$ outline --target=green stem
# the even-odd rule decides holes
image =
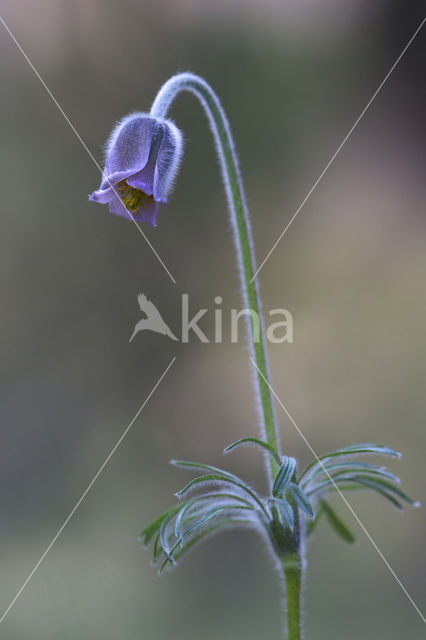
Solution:
[[[302,576],[302,570],[300,558],[297,553],[282,560],[282,564],[285,578],[286,604],[287,640],[301,640],[301,598]]]
[[[254,276],[256,272],[251,228],[244,191],[233,139],[225,113],[217,96],[206,82],[194,74],[184,73],[171,77],[160,90],[151,108],[151,115],[164,119],[173,100],[180,91],[188,91],[196,95],[204,108],[210,124],[215,141],[228,201],[238,259],[242,289],[245,306],[257,314],[260,323],[256,326],[255,318],[250,314],[249,330],[251,353],[257,367],[265,378],[256,370],[255,376],[264,433],[263,435],[271,446],[278,450],[278,439],[272,394],[267,382],[269,378],[264,325],[257,282]],[[269,455],[269,472],[271,484],[278,470],[278,463]]]

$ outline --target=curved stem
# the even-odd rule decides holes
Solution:
[[[188,91],[196,95],[205,111],[214,137],[227,197],[233,231],[245,307],[255,313],[259,319],[259,326],[255,324],[253,317],[250,312],[249,331],[251,352],[255,362],[265,379],[257,371],[255,372],[256,388],[258,393],[264,436],[269,445],[278,450],[278,435],[271,391],[266,382],[269,378],[265,339],[265,331],[260,302],[257,280],[253,279],[256,272],[251,227],[241,176],[230,127],[220,101],[209,85],[199,77],[188,73],[183,73],[172,77],[161,88],[151,108],[151,116],[164,118],[176,95],[182,91]],[[270,482],[272,482],[278,470],[278,463],[269,455]]]

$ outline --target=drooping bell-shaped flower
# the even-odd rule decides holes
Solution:
[[[155,227],[159,204],[165,204],[178,169],[182,153],[182,135],[175,125],[170,121],[143,113],[137,112],[127,116],[115,126],[106,145],[106,161],[100,188],[89,195],[89,200],[109,205],[110,212],[128,219],[147,222]]]

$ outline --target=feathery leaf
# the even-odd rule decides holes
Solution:
[[[300,508],[311,518],[315,518],[315,513],[313,508],[309,500],[309,499],[300,487],[294,483],[290,482],[288,486],[288,489],[291,493],[294,499]]]
[[[227,453],[239,446],[246,444],[258,446],[262,448],[270,454],[276,461],[280,466],[281,462],[280,457],[276,449],[266,442],[255,437],[245,437],[238,440],[227,446],[224,450],[225,453]]]
[[[299,481],[307,475],[311,471],[318,466],[322,467],[324,461],[332,458],[353,455],[371,454],[384,455],[400,458],[401,454],[393,450],[381,445],[370,443],[363,443],[349,446],[323,455],[309,464],[304,470],[300,476]]]
[[[272,495],[277,498],[281,496],[284,492],[289,484],[292,477],[295,471],[296,465],[296,461],[294,458],[283,456],[281,466],[276,476],[273,486],[272,491]]]
[[[329,523],[335,531],[342,539],[348,543],[353,544],[355,543],[355,537],[346,525],[335,512],[326,501],[322,500],[320,504],[325,515]]]

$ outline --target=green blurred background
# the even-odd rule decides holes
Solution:
[[[127,344],[138,314],[136,294],[142,291],[157,304],[174,331],[179,331],[181,292],[190,293],[191,308],[208,307],[211,311],[203,327],[211,333],[215,295],[222,295],[224,313],[241,304],[229,225],[214,150],[202,111],[190,95],[179,97],[171,114],[186,136],[185,158],[171,204],[160,212],[158,229],[143,229],[177,280],[174,286],[134,226],[86,200],[99,181],[99,172],[4,29],[0,28],[1,118],[1,399],[0,610],[6,608],[174,354],[178,360],[1,626],[0,636],[9,640],[87,639],[91,640],[280,638],[281,596],[273,566],[260,540],[250,532],[226,532],[193,552],[175,572],[159,580],[137,538],[143,525],[174,500],[172,495],[188,478],[167,464],[171,456],[222,464],[221,448],[241,436],[258,434],[245,344],[179,344],[154,334],[142,334]],[[313,0],[141,1],[79,0],[2,1],[2,15],[98,161],[113,122],[132,109],[148,109],[160,84],[177,71],[190,70],[204,76],[220,94],[235,135],[251,210],[258,260],[263,259],[422,19],[422,3]],[[410,494],[425,503],[426,219],[424,87],[426,33],[422,31],[262,271],[260,279],[265,309],[285,306],[294,316],[294,344],[270,346],[273,386],[317,453],[362,440],[380,441],[404,452],[402,461],[391,465]],[[309,548],[305,600],[307,640],[424,637],[424,624],[344,505],[335,505],[358,533],[359,546],[347,549],[323,523]],[[425,510],[408,509],[403,517],[376,496],[351,496],[351,503],[414,600],[425,610]],[[225,460],[228,466],[262,488],[265,484],[260,455],[246,449]],[[304,443],[283,412],[278,412],[284,449],[304,463],[311,459]]]

